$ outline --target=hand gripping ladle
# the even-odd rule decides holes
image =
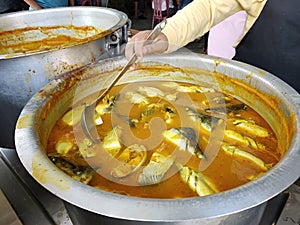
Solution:
[[[127,63],[116,76],[113,80],[97,99],[89,105],[85,107],[81,116],[81,125],[86,136],[94,143],[100,143],[99,135],[98,135],[96,127],[94,118],[96,105],[102,101],[104,97],[105,97],[118,81],[126,72],[130,67],[130,66],[136,62],[137,58],[136,54],[134,53]],[[163,21],[156,25],[152,31],[148,36],[145,41],[153,41],[161,32],[164,28],[167,22],[168,21],[164,20]]]

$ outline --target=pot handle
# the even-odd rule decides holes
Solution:
[[[128,42],[128,38],[129,30],[132,24],[131,20],[129,19],[128,19],[124,26],[121,28],[115,31],[109,35],[105,38],[105,51],[104,55],[107,57],[113,57],[117,56],[122,55],[122,49],[121,47],[122,45],[127,43]],[[100,59],[104,58],[105,57],[101,56]]]

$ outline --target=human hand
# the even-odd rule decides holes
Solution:
[[[34,0],[24,0],[24,2],[26,2],[29,6],[35,10],[38,10],[43,8]]]
[[[146,39],[150,33],[152,31],[150,30],[145,30],[147,31],[142,31],[138,33],[131,38],[127,44],[125,48],[125,57],[128,59],[135,53],[138,59],[138,60],[142,60],[143,56],[145,55],[157,53],[161,53],[165,52],[168,48],[168,40],[166,36],[162,33],[161,33],[152,41],[146,41]],[[137,65],[133,65],[130,69],[135,69]]]

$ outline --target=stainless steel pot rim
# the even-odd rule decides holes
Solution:
[[[8,13],[4,14],[0,14],[0,20],[7,17],[9,18],[12,17],[18,17],[31,15],[38,16],[36,15],[41,15],[45,16],[45,14],[61,12],[73,13],[72,12],[89,14],[91,12],[95,12],[99,13],[103,12],[107,13],[111,15],[118,15],[122,22],[127,22],[128,20],[128,16],[124,13],[115,9],[111,8],[102,7],[90,6],[71,6],[69,7],[64,7],[50,8],[39,10],[34,10],[30,11],[26,10],[22,11]],[[112,27],[112,29],[116,29],[121,27],[123,25],[117,24],[116,25]]]
[[[130,220],[143,221],[175,221],[194,220],[204,218],[212,218],[235,213],[260,205],[284,190],[296,180],[300,174],[299,161],[300,163],[300,142],[295,140],[300,140],[300,106],[300,95],[288,85],[273,75],[265,72],[264,76],[257,79],[263,79],[267,82],[275,83],[279,90],[281,87],[285,92],[281,95],[285,100],[290,101],[294,107],[296,114],[296,118],[295,123],[296,131],[292,139],[291,145],[289,150],[278,164],[264,175],[258,179],[241,186],[218,194],[202,197],[179,199],[171,199],[167,200],[139,198],[120,195],[107,192],[82,184],[74,180],[57,169],[40,150],[40,144],[37,139],[32,137],[37,137],[37,131],[32,127],[28,127],[20,129],[16,128],[15,136],[15,140],[17,152],[21,161],[30,174],[32,174],[32,158],[39,156],[40,163],[50,170],[56,170],[64,180],[67,180],[70,185],[70,189],[66,190],[62,190],[54,185],[47,183],[41,184],[47,189],[54,194],[67,201],[77,206],[92,212],[111,217]],[[233,69],[243,67],[243,69],[254,76],[258,76],[257,68],[237,62],[226,60],[208,56],[201,56],[197,60],[212,66],[214,65],[216,60],[221,64]],[[38,100],[33,97],[24,108],[19,118],[26,116],[30,118],[34,124],[35,118],[32,112],[43,104],[45,100],[43,99]],[[49,83],[42,89],[52,91],[55,85]],[[145,58],[147,60],[157,60],[157,56]],[[170,57],[167,55],[161,58]],[[26,152],[19,150],[26,149]],[[178,55],[179,58],[185,56]]]
[[[76,6],[72,7],[66,7],[50,8],[39,10],[25,11],[21,11],[4,14],[0,14],[0,25],[1,23],[5,24],[5,20],[9,20],[11,18],[20,18],[21,22],[23,17],[30,17],[35,18],[39,16],[44,17],[42,18],[46,19],[48,14],[50,16],[61,13],[65,13],[69,15],[71,19],[76,18],[76,14],[87,15],[91,13],[96,13],[101,16],[106,15],[116,17],[119,19],[116,23],[109,27],[111,33],[117,30],[125,25],[128,21],[128,16],[124,13],[115,9],[111,8],[91,6]],[[67,48],[70,46],[66,46],[68,47],[55,48],[48,50],[39,51],[30,53],[22,53],[4,54],[0,55],[0,59],[7,59],[20,57],[24,57],[37,54],[41,54],[47,52],[55,51],[61,49]],[[25,22],[23,25],[30,26],[36,26],[33,24]],[[76,42],[73,46],[85,44],[85,43],[76,44]],[[71,23],[67,25],[72,25],[72,21],[70,21]],[[58,23],[53,25],[59,25]],[[2,31],[4,28],[2,26]],[[15,28],[20,28],[19,26]],[[89,25],[91,24],[86,24]]]

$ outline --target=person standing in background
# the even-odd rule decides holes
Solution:
[[[170,17],[176,14],[177,10],[177,6],[176,8],[172,0],[169,0],[169,10],[168,17]],[[164,17],[167,16],[167,4],[166,0],[161,0],[161,4],[162,4],[161,6],[162,14]],[[154,1],[152,1],[152,9],[154,9]]]
[[[141,19],[147,19],[147,17],[145,15],[145,9],[146,5],[145,4],[145,0],[138,0],[138,10],[139,14],[138,18]]]
[[[1,13],[6,13],[20,11],[22,10],[21,5],[21,4],[20,0],[1,0],[0,3],[0,13],[3,14]]]
[[[29,10],[35,10],[47,8],[64,7],[70,6],[74,6],[75,4],[75,0],[24,0],[30,7],[29,6]]]

